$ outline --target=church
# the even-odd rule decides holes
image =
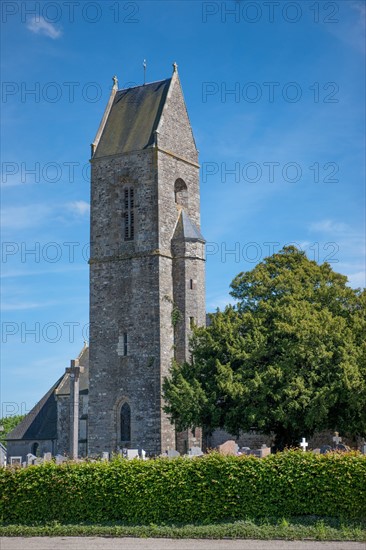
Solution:
[[[183,95],[176,63],[171,78],[120,90],[115,76],[111,94],[91,148],[90,291],[90,343],[85,344],[79,355],[19,425],[8,436],[8,455],[25,461],[28,453],[41,456],[47,452],[72,456],[100,456],[103,452],[114,453],[124,448],[143,449],[152,457],[174,448],[183,453],[193,446],[201,446],[201,430],[177,433],[163,410],[162,384],[174,359],[179,362],[189,360],[189,341],[193,326],[205,325],[205,274],[204,239],[200,231],[200,207],[198,154]]]

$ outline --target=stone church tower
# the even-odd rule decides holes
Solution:
[[[175,63],[172,78],[119,91],[116,77],[108,104],[92,147],[91,208],[90,311],[89,404],[88,417],[88,455],[115,451],[122,447],[141,448],[154,455],[177,447],[181,451],[199,442],[199,434],[177,434],[163,411],[162,384],[174,358],[180,362],[189,358],[189,338],[193,325],[205,325],[205,286],[204,240],[200,232],[199,170],[198,155],[183,96]]]

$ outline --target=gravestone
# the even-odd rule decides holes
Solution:
[[[127,456],[126,456],[128,460],[133,460],[131,459],[139,458],[139,456],[138,449],[127,449]]]
[[[31,453],[28,453],[26,457],[27,459],[27,463],[28,467],[29,465],[33,465],[35,461],[37,458],[36,456]]]
[[[109,452],[103,452],[102,455],[102,460],[105,461],[109,461]]]
[[[33,462],[34,465],[39,465],[43,464],[43,458],[39,457],[37,457]]]
[[[171,449],[170,448],[167,452],[168,459],[169,458],[175,458],[180,456],[180,453],[178,451]]]
[[[329,445],[323,445],[320,449],[320,454],[325,454],[332,451],[333,450],[331,446]]]
[[[364,440],[361,445],[361,451],[365,456],[366,454],[366,441]]]
[[[219,453],[219,454],[228,456],[229,455],[236,455],[238,451],[239,447],[238,446],[235,442],[234,440],[229,440],[224,443],[218,446],[217,449]]]
[[[66,457],[62,455],[59,454],[55,456],[55,460],[56,464],[61,464],[67,460],[67,457]]]
[[[312,450],[313,454],[320,454],[320,448],[316,448]]]
[[[142,460],[146,460],[146,451],[142,449],[141,452],[141,458]]]
[[[335,450],[345,452],[349,451],[350,449],[349,447],[341,443],[338,443],[335,448]]]
[[[48,462],[52,460],[52,453],[50,452],[46,452],[45,454],[44,452],[43,460],[44,462]]]
[[[204,454],[201,448],[199,447],[193,447],[189,449],[188,456],[192,456],[190,457],[197,456],[202,456]]]
[[[23,468],[27,467],[27,463],[25,460],[23,463],[22,461],[22,466]]]
[[[261,448],[262,449],[259,449],[260,454],[260,458],[263,458],[271,454],[271,448],[264,444],[263,444]]]
[[[303,437],[301,442],[300,443],[301,449],[302,447],[303,452],[306,452],[306,449],[308,445],[308,442],[307,442],[305,437]]]

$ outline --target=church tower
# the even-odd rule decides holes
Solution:
[[[116,77],[109,101],[92,147],[91,170],[90,341],[88,433],[88,455],[115,451],[122,447],[141,448],[154,455],[177,447],[181,451],[197,442],[190,433],[177,435],[167,416],[163,411],[162,384],[174,358],[179,362],[189,359],[189,339],[193,325],[205,325],[205,299],[204,240],[200,232],[199,170],[198,155],[183,96],[175,63],[172,78],[119,91]]]

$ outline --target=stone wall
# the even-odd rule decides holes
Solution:
[[[182,249],[182,257],[173,259],[171,243],[182,205],[176,202],[175,181],[181,178],[187,187],[187,199],[184,206],[193,222],[199,227],[199,168],[197,164],[197,153],[178,78],[175,73],[162,114],[154,146],[144,150],[92,160],[91,207],[90,312],[90,374],[88,428],[89,454],[116,451],[122,444],[120,437],[120,411],[123,403],[128,403],[131,409],[131,448],[141,448],[154,455],[176,447],[175,431],[163,409],[162,388],[164,377],[168,376],[175,350],[180,346],[182,359],[187,357],[191,318],[198,324],[205,323],[203,244],[190,243]],[[134,188],[135,236],[130,242],[124,239],[124,194],[126,188]],[[177,301],[181,310],[181,324],[176,327],[171,315]],[[194,289],[190,288],[190,279],[195,281]],[[126,355],[125,344],[126,334],[128,342]]]

